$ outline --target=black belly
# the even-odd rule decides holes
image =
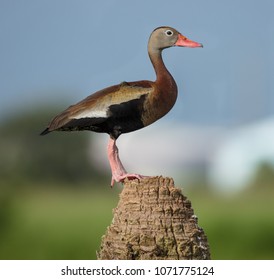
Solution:
[[[96,117],[88,118],[72,119],[58,130],[76,131],[74,130],[88,130],[102,133],[106,133],[110,134],[113,138],[117,139],[121,134],[126,133],[137,130],[144,127],[142,120],[143,105],[145,98],[145,94],[139,98],[126,102],[118,104],[112,105],[108,108],[107,117]]]

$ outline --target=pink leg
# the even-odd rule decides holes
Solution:
[[[134,179],[140,179],[145,177],[137,174],[131,174],[127,173],[127,172],[123,166],[119,157],[118,149],[116,145],[116,140],[110,138],[108,145],[108,155],[110,166],[112,171],[112,175],[111,186],[112,188],[115,182],[123,182],[125,178]]]

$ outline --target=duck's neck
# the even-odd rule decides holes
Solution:
[[[162,53],[159,49],[154,50],[149,48],[149,56],[153,65],[156,74],[156,78],[154,90],[152,94],[153,98],[153,103],[152,107],[156,106],[154,114],[156,120],[160,118],[170,111],[170,110],[174,105],[176,101],[177,97],[177,86],[175,81],[172,76],[166,68],[162,59]]]
[[[154,49],[149,47],[148,50],[149,56],[153,66],[155,70],[156,76],[156,84],[159,84],[163,86],[168,87],[176,91],[177,93],[177,87],[176,83],[174,79],[167,69],[163,61],[162,56],[162,51],[158,49]]]

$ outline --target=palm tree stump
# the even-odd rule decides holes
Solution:
[[[210,254],[209,247],[206,236],[203,230],[198,226],[197,219],[191,206],[191,202],[181,193],[180,189],[175,187],[173,179],[160,177],[151,177],[138,180],[125,180],[124,187],[120,195],[120,200],[117,207],[113,211],[114,216],[111,224],[107,229],[106,233],[102,238],[101,246],[97,256],[98,259],[111,260],[132,260],[136,259],[143,260],[158,260],[199,259],[201,260],[210,259]]]

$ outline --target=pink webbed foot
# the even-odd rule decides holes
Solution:
[[[108,145],[108,156],[110,165],[112,172],[111,188],[112,187],[113,187],[115,182],[123,182],[127,177],[129,180],[136,179],[141,179],[145,177],[141,175],[132,173],[127,173],[127,172],[123,166],[119,157],[118,150],[115,139],[110,138]]]
[[[115,182],[119,183],[123,183],[126,178],[130,180],[139,179],[139,180],[148,176],[144,176],[139,174],[124,173],[126,174],[120,175],[113,175],[112,173],[111,187],[113,187]]]

